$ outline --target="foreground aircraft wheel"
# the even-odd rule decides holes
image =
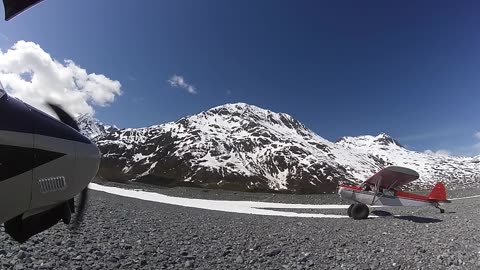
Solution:
[[[351,204],[347,210],[347,213],[349,217],[352,217],[352,212],[351,211],[354,205],[355,204]]]
[[[440,209],[440,213],[443,213],[441,214],[445,213],[445,210],[444,209]]]
[[[354,204],[351,210],[351,214],[354,219],[365,219],[368,217],[369,213],[369,209],[367,205],[365,204],[360,203],[360,204]]]
[[[71,221],[71,211],[70,206],[68,202],[67,202],[63,204],[63,214],[62,221],[66,224],[68,225]]]

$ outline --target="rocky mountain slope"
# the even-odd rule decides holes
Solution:
[[[243,103],[219,106],[192,116],[185,117],[177,121],[145,128],[114,130],[96,138],[97,142],[102,153],[102,163],[99,173],[101,177],[113,181],[125,181],[132,180],[163,185],[187,185],[238,190],[264,191],[321,192],[330,192],[335,190],[338,181],[349,183],[362,181],[386,165],[407,166],[420,172],[421,180],[415,183],[423,188],[438,180],[447,181],[452,185],[475,184],[480,165],[480,158],[468,158],[446,157],[414,152],[404,148],[390,136],[383,134],[376,136],[346,137],[334,143],[321,137],[287,114],[273,112]]]
[[[92,116],[88,114],[82,114],[76,119],[82,134],[93,140],[100,136],[119,130],[116,126],[105,125],[97,119]]]
[[[480,156],[472,157],[443,156],[408,150],[401,145],[391,137],[385,134],[374,136],[344,137],[338,140],[337,144],[346,148],[371,154],[388,164],[404,166],[416,170],[420,175],[421,181],[416,184],[426,188],[432,186],[435,182],[440,181],[449,184],[465,186],[475,186],[480,184]]]

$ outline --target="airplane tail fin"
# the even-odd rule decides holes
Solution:
[[[433,201],[444,202],[449,202],[447,199],[445,187],[442,182],[437,182],[436,184],[428,196],[428,199]]]

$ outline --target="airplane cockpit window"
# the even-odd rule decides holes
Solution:
[[[5,95],[5,91],[3,86],[1,82],[0,83],[0,98],[1,98]]]

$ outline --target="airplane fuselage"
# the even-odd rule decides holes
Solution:
[[[24,218],[46,210],[71,199],[82,191],[95,176],[99,166],[100,154],[97,146],[74,129],[25,103],[8,95],[0,88],[0,220],[1,224],[21,214]]]
[[[358,203],[362,203],[368,205],[398,206],[410,206],[415,207],[430,206],[434,206],[438,204],[438,202],[428,200],[428,197],[410,193],[398,191],[387,191],[381,192],[369,191],[365,191],[358,187],[354,186],[340,186],[338,190],[338,194],[344,199],[352,201]]]

